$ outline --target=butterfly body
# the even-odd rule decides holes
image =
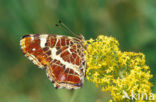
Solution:
[[[85,47],[83,43],[85,41],[82,35],[79,36],[79,38],[66,36],[62,35],[44,34],[29,34],[24,36],[23,36],[20,42],[21,47],[22,51],[27,58],[29,59],[36,65],[42,69],[46,69],[46,72],[48,77],[53,83],[55,88],[79,89],[78,88],[82,87],[83,82],[86,69],[86,63],[85,52],[84,54]]]

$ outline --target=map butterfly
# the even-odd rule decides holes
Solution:
[[[81,35],[80,35],[77,37],[73,37],[61,35],[53,34],[30,34],[23,36],[21,40],[20,41],[21,48],[24,55],[36,65],[42,69],[46,69],[46,73],[49,79],[54,85],[55,88],[62,88],[73,89],[77,89],[82,87],[86,69],[86,57],[84,51],[85,51],[85,47],[84,44],[85,40],[83,36]]]

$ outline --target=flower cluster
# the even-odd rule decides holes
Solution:
[[[145,63],[145,57],[143,53],[125,52],[120,51],[118,41],[112,37],[102,36],[104,35],[99,35],[96,40],[91,39],[86,41],[87,45],[87,49],[86,53],[87,57],[87,63],[86,78],[90,81],[95,82],[97,87],[101,87],[103,91],[110,91],[112,96],[113,100],[117,102],[120,101],[128,102],[131,100],[138,100],[139,97],[141,101],[142,100],[143,100],[147,97],[141,97],[137,96],[140,95],[139,93],[147,93],[149,95],[152,91],[151,89],[152,85],[149,80],[153,77],[150,73],[150,68]],[[131,92],[133,89],[133,92],[138,93],[135,97],[138,97],[135,99],[127,98],[123,98],[123,91],[126,92],[129,97],[131,97]]]

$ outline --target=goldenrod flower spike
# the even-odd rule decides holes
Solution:
[[[152,92],[151,87],[153,86],[152,85],[149,80],[153,77],[152,76],[150,72],[150,68],[145,63],[145,55],[142,53],[128,52],[124,52],[120,51],[118,42],[115,38],[102,35],[99,35],[96,40],[91,39],[86,41],[87,45],[87,53],[86,51],[87,59],[87,65],[86,78],[90,81],[95,82],[97,87],[98,86],[102,88],[102,91],[110,91],[113,101],[117,102],[121,101],[125,102],[129,102],[131,100],[135,100],[139,102],[141,100],[146,100],[146,97],[144,97],[138,96],[142,94],[140,93],[146,93],[148,96],[148,99],[152,97],[149,96]],[[129,98],[123,98],[124,92],[128,94]],[[135,97],[132,96],[132,91],[136,93],[137,93]],[[112,100],[109,101],[112,102]]]

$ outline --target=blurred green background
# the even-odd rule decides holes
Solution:
[[[98,34],[103,34],[115,37],[119,41],[121,50],[126,51],[143,52],[146,56],[146,63],[151,67],[151,71],[154,76],[154,78],[150,81],[154,84],[156,84],[156,0],[0,0],[0,71],[0,102],[107,102],[110,97],[108,93],[101,92],[99,88],[96,88],[94,84],[85,80],[84,87],[76,91],[63,89],[56,90],[50,82],[47,77],[44,70],[38,68],[21,53],[19,42],[21,37],[26,34],[35,33],[53,33],[57,34],[72,35],[59,29],[55,25],[59,18],[70,28],[76,33],[82,33],[86,39],[96,38]],[[156,85],[154,85],[153,92],[156,92]]]

